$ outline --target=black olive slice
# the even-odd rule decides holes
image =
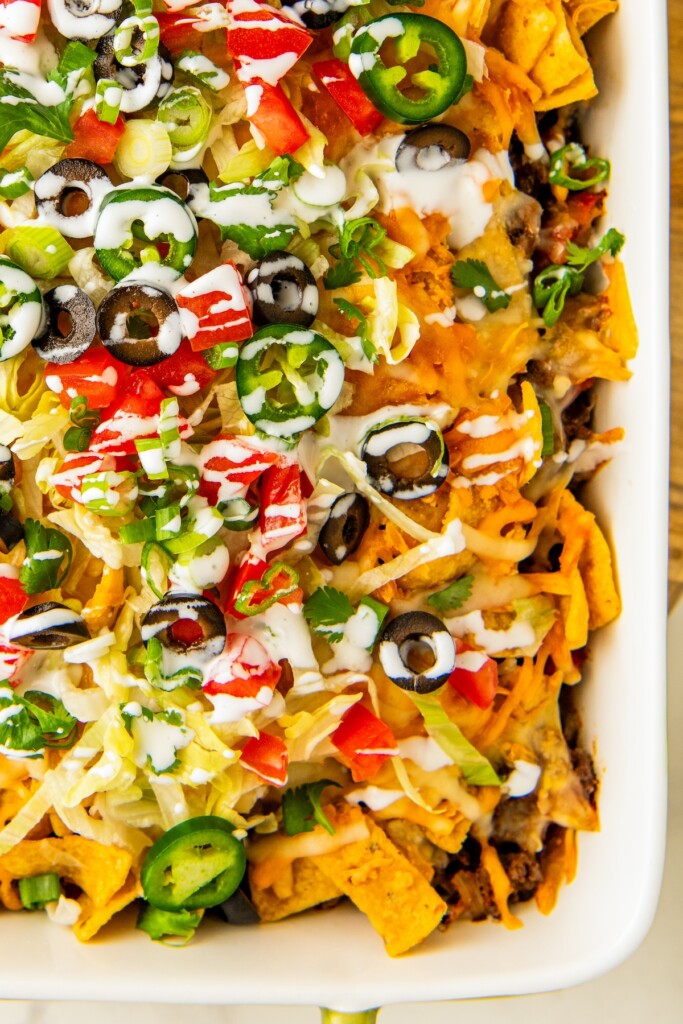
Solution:
[[[176,302],[168,292],[151,284],[142,283],[133,285],[121,285],[113,289],[103,300],[97,313],[97,329],[103,343],[115,358],[129,365],[141,367],[153,365],[162,361],[177,351],[182,339],[182,331],[180,317]]]
[[[114,79],[123,89],[120,108],[123,113],[132,113],[143,109],[164,96],[170,90],[174,73],[174,69],[171,57],[164,44],[160,43],[156,54],[148,60],[132,67],[124,67],[116,60],[114,48],[114,35],[101,37],[97,46],[97,57],[92,66],[96,81],[103,79]]]
[[[412,611],[400,615],[388,623],[384,629],[379,643],[379,659],[385,674],[400,688],[422,694],[433,692],[444,684],[455,668],[456,655],[455,644],[448,630],[438,618],[426,612]],[[414,667],[414,661],[419,657],[423,661],[428,651],[432,665]]]
[[[441,431],[435,425],[420,419],[387,422],[371,430],[364,440],[361,449],[361,456],[367,467],[370,482],[378,490],[398,500],[410,500],[424,497],[434,492],[444,481],[449,470],[448,454]],[[402,468],[408,461],[414,464],[417,459],[420,463],[413,473],[412,466]],[[424,455],[428,461],[424,468]]]
[[[238,888],[231,897],[218,907],[228,924],[239,926],[246,926],[260,923],[260,917],[250,898],[242,888]]]
[[[64,285],[53,289],[44,294],[43,298],[47,316],[46,330],[32,341],[32,345],[41,358],[61,365],[71,363],[88,349],[94,338],[96,331],[96,312],[94,304],[87,294],[73,285]]]
[[[35,650],[50,649],[63,649],[79,643],[90,638],[86,624],[80,614],[63,604],[51,601],[35,605],[21,612],[14,620],[8,630],[8,639],[19,646]]]
[[[471,147],[467,136],[460,130],[448,124],[432,123],[408,131],[398,148],[395,160],[397,171],[402,172],[413,170],[435,171],[464,162],[468,159]]]
[[[5,445],[0,443],[0,494],[9,491],[15,480],[15,466],[12,451]]]
[[[259,325],[274,324],[291,324],[309,328],[318,313],[319,295],[315,279],[309,268],[301,259],[285,251],[275,250],[259,262],[248,274],[247,281],[253,300],[253,321]]]
[[[339,495],[333,503],[319,536],[319,544],[324,554],[332,564],[338,565],[357,550],[368,526],[370,518],[369,503],[360,493],[348,492]]]
[[[209,186],[209,180],[207,174],[200,168],[181,168],[167,171],[156,180],[158,184],[171,190],[189,205],[195,197],[199,186]]]
[[[168,594],[149,609],[142,622],[142,639],[146,645],[152,637],[157,637],[165,649],[175,655],[191,655],[194,662],[204,662],[218,656],[224,648],[227,631],[223,614],[214,602],[198,594],[178,593],[173,592]]]
[[[308,28],[315,30],[323,29],[339,21],[347,10],[352,4],[352,0],[283,0],[284,4],[293,10],[304,25]]]
[[[38,178],[34,187],[37,212],[66,237],[83,238],[93,236],[97,214],[102,200],[113,186],[107,174],[98,164],[88,160],[67,158],[58,162]]]
[[[24,526],[11,510],[0,509],[0,553],[7,554],[24,538]]]

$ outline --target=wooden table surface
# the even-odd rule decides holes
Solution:
[[[677,286],[672,288],[671,307],[672,386],[670,521],[669,597],[671,606],[683,593],[683,289]],[[669,0],[670,102],[671,125],[671,283],[680,281],[683,276],[683,0]]]

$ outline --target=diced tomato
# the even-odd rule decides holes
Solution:
[[[15,687],[19,685],[21,681],[18,674],[28,660],[32,657],[35,652],[24,648],[20,648],[9,645],[0,644],[0,681],[9,681],[11,685]]]
[[[69,158],[90,160],[102,165],[112,162],[119,142],[125,130],[125,121],[120,115],[113,125],[99,120],[94,109],[90,108],[82,114],[73,126],[74,139],[65,150],[65,156]]]
[[[137,370],[127,378],[124,393],[107,409],[106,416],[95,430],[91,438],[90,447],[93,452],[107,451],[118,455],[136,453],[135,440],[158,436],[159,428],[159,415],[165,395],[146,370]],[[192,429],[184,417],[179,416],[179,427],[181,439],[190,436]]]
[[[179,396],[191,395],[205,387],[215,378],[217,372],[210,368],[201,354],[193,351],[188,341],[184,339],[174,354],[161,362],[147,368],[147,372],[157,385]]]
[[[483,653],[474,649],[456,637],[456,667],[448,679],[449,685],[466,699],[483,709],[489,708],[492,704],[498,689],[498,666],[496,661]]]
[[[259,522],[261,544],[268,552],[283,546],[306,530],[307,521],[305,504],[302,496],[300,471],[297,462],[284,465],[273,465],[264,473],[261,485],[261,496]]]
[[[236,342],[252,337],[253,331],[250,314],[248,295],[242,283],[242,278],[234,264],[228,261],[186,285],[175,296],[180,312],[182,327],[192,349],[197,352],[207,349],[219,343]]]
[[[4,622],[21,612],[27,606],[28,598],[18,578],[18,570],[12,565],[0,565],[0,623]]]
[[[87,451],[82,453],[76,452],[71,452],[67,454],[59,470],[50,476],[50,481],[60,494],[73,501],[82,502],[81,487],[83,479],[86,475],[102,472],[115,471],[122,468],[120,464],[122,460],[106,453],[103,454]]]
[[[340,724],[330,738],[332,743],[342,754],[352,774],[353,780],[357,782],[370,778],[377,773],[386,759],[398,752],[396,741],[392,732],[384,722],[358,702],[350,708],[343,716]]]
[[[228,435],[220,435],[203,448],[201,455],[201,477],[199,493],[205,497],[213,504],[244,496],[249,485],[256,480],[278,460],[277,454],[252,448],[243,439]]]
[[[47,363],[42,374],[49,389],[58,394],[62,405],[68,409],[73,398],[80,395],[87,399],[88,407],[92,409],[103,409],[110,405],[116,398],[127,369],[103,348],[91,348],[72,362],[64,365],[53,363]]]
[[[248,118],[253,127],[257,130],[271,149],[278,155],[293,153],[309,139],[309,133],[280,85],[272,86],[260,80],[247,86]]]
[[[200,50],[202,43],[202,34],[196,29],[197,19],[190,14],[181,13],[175,12],[155,12],[155,16],[159,24],[160,34],[160,39],[173,56],[179,55],[183,50]]]
[[[227,636],[225,651],[213,664],[209,680],[203,686],[204,692],[210,695],[226,694],[240,701],[246,701],[254,705],[247,710],[240,708],[240,717],[249,712],[268,705],[272,697],[272,693],[280,678],[282,670],[279,664],[272,661],[263,645],[253,637],[241,634],[232,633]]]
[[[237,76],[244,84],[259,79],[274,87],[288,73],[312,42],[312,35],[299,24],[288,18],[285,13],[257,0],[240,0],[238,11],[229,5],[230,21],[227,34],[227,49],[237,68]]]
[[[23,43],[32,43],[35,39],[38,29],[41,11],[41,0],[0,0],[0,38],[4,36]]]
[[[323,86],[361,135],[368,135],[376,129],[383,119],[383,115],[377,110],[368,98],[347,65],[337,58],[313,64],[313,70]]]
[[[261,732],[257,738],[250,738],[242,749],[240,762],[244,768],[260,776],[263,780],[272,785],[279,786],[285,785],[287,778],[288,757],[286,745],[282,739],[266,732]]]

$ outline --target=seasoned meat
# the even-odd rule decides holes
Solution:
[[[512,244],[519,249],[525,257],[530,258],[538,241],[541,222],[542,208],[534,198],[518,191],[510,195],[506,201],[502,214],[505,229]]]
[[[595,402],[595,393],[591,387],[580,392],[574,400],[562,413],[562,420],[567,446],[576,438],[588,440],[592,435],[591,427]]]
[[[512,886],[511,902],[523,902],[533,897],[539,884],[542,880],[542,872],[537,858],[533,853],[519,849],[512,848],[507,850],[499,850],[499,857]]]
[[[595,799],[598,787],[598,782],[592,756],[585,750],[580,748],[571,751],[571,758],[574,771],[579,780],[583,791],[587,799],[593,808],[597,805]]]

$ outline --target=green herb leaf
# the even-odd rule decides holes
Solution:
[[[346,221],[342,228],[338,228],[339,241],[329,247],[329,252],[337,262],[324,276],[323,281],[326,289],[331,290],[353,284],[360,280],[363,269],[371,279],[387,275],[386,264],[375,250],[380,247],[386,236],[386,230],[371,217],[363,217]]]
[[[356,305],[342,298],[335,298],[334,302],[345,316],[351,320],[357,321],[356,330],[361,340],[361,345],[364,355],[372,362],[376,362],[378,357],[376,348],[369,336],[367,318],[361,309]]]
[[[489,312],[493,312],[506,307],[510,304],[511,296],[498,285],[492,276],[485,262],[478,260],[469,259],[465,261],[457,261],[451,269],[451,278],[456,286],[465,289],[472,290],[475,296],[483,302]]]
[[[543,442],[541,452],[542,457],[548,456],[553,454],[555,446],[554,428],[552,411],[549,405],[544,402],[539,402],[539,406],[541,417],[541,422]]]
[[[29,691],[22,697],[15,693],[9,684],[5,684],[0,687],[0,710],[3,720],[0,726],[0,744],[8,749],[26,752],[39,756],[45,747],[58,748],[68,748],[74,744],[77,733],[77,721],[65,708],[61,701],[49,694],[38,691]]]
[[[427,603],[443,612],[459,608],[469,597],[472,590],[473,580],[473,576],[465,576],[457,580],[441,591],[430,595],[427,599]]]
[[[303,612],[305,617],[315,632],[325,636],[328,641],[333,643],[341,641],[343,634],[337,627],[347,622],[355,612],[351,602],[346,594],[334,588],[325,586],[315,591],[304,605]]]
[[[28,518],[24,524],[25,532],[26,554],[19,578],[27,594],[32,595],[60,586],[69,571],[72,558],[72,546],[67,537],[58,530],[44,527],[38,520]]]
[[[54,80],[57,80],[57,75],[65,77],[73,72],[85,70],[93,65],[97,58],[97,52],[91,49],[85,44],[75,40],[71,40],[67,44],[61,55]]]
[[[4,149],[15,133],[24,130],[65,143],[72,141],[73,135],[69,120],[69,114],[74,98],[64,95],[64,100],[53,106],[44,106],[37,102],[35,95],[29,89],[18,83],[30,81],[31,77],[11,68],[0,68],[0,103],[2,103],[2,117],[0,121],[0,150]],[[54,83],[55,88],[59,88],[58,83]]]
[[[578,246],[571,242],[566,244],[567,264],[583,273],[591,265],[597,262],[608,253],[613,257],[617,255],[623,246],[626,238],[614,228],[608,230],[598,245],[590,249]]]
[[[291,836],[312,831],[316,823],[320,825],[330,834],[334,834],[335,830],[322,810],[321,803],[322,792],[330,785],[336,786],[339,784],[328,779],[318,781],[284,791],[282,800],[283,820],[286,833]]]

